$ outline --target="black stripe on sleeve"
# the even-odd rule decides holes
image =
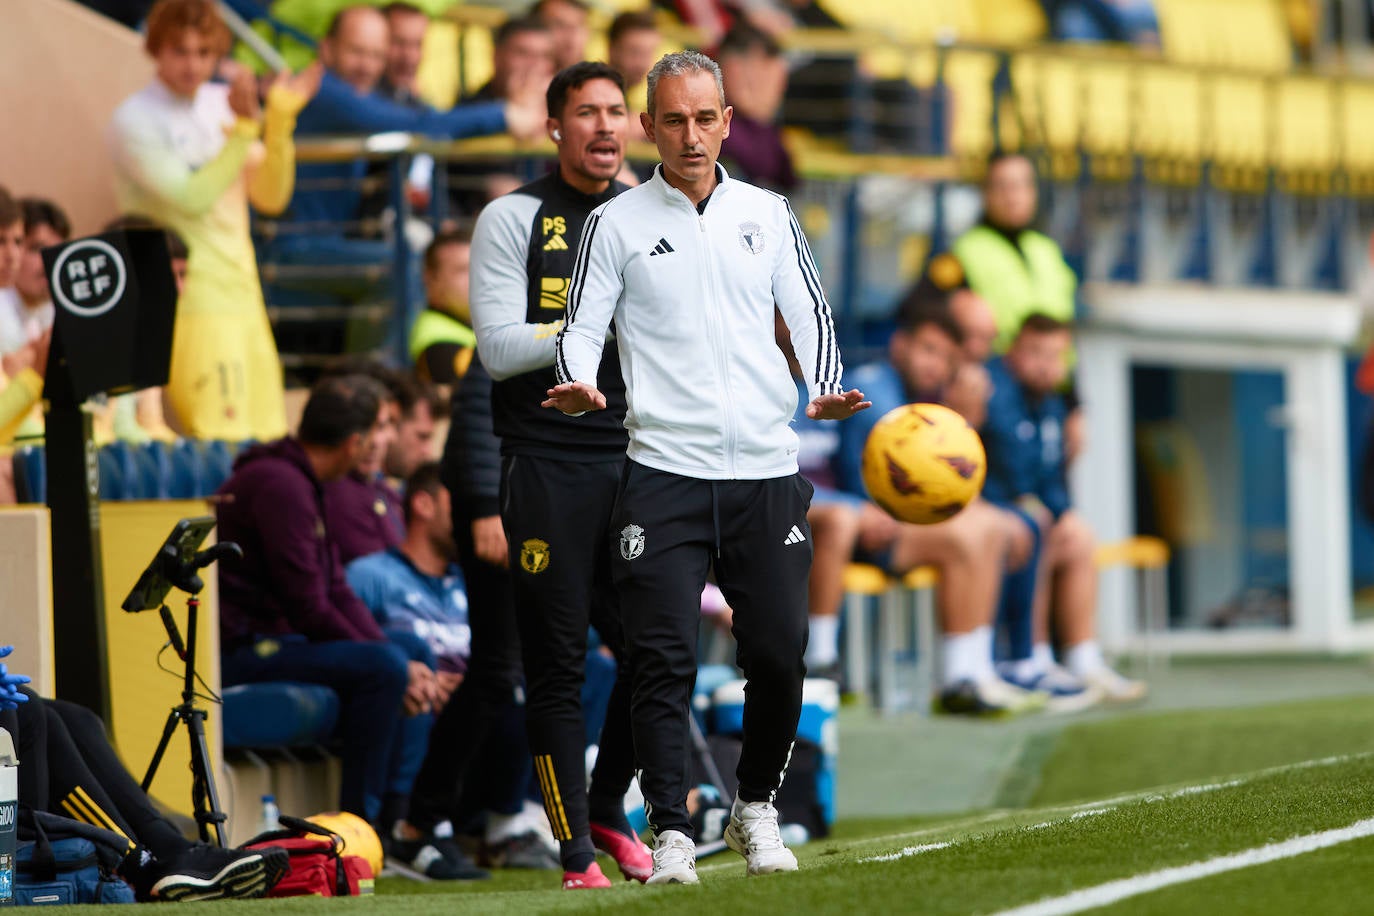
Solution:
[[[833,320],[829,306],[820,283],[819,276],[804,235],[789,204],[784,200],[793,237],[798,266],[813,301],[813,312],[817,327],[817,344],[814,377],[823,393],[833,393],[839,390],[837,375],[839,363],[833,328]]]

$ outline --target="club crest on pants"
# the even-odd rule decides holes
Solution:
[[[620,540],[620,551],[624,559],[632,560],[641,555],[645,546],[644,530],[639,526],[632,524],[622,528]]]
[[[541,539],[534,538],[523,541],[520,557],[521,567],[530,574],[537,574],[542,572],[548,567],[550,560],[550,553],[549,544]]]

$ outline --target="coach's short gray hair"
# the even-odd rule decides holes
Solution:
[[[661,78],[684,76],[698,72],[706,72],[712,75],[716,83],[721,109],[725,108],[725,98],[723,88],[723,78],[719,65],[712,59],[699,51],[684,51],[666,54],[650,70],[647,77],[647,113],[652,121],[655,113],[655,96],[658,83]]]

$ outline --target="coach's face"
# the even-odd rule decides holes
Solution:
[[[561,117],[549,121],[550,130],[558,130],[558,154],[563,177],[571,184],[586,192],[596,193],[617,175],[623,165],[624,151],[628,130],[628,116],[623,92],[608,79],[593,79],[569,91]]]
[[[715,79],[708,71],[696,71],[680,76],[665,76],[657,83],[654,102],[655,112],[651,122],[646,112],[641,118],[646,134],[656,145],[670,184],[696,185],[711,181],[723,141],[728,136],[732,110],[729,106],[723,108]]]

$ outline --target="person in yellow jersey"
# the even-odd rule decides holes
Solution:
[[[210,82],[229,46],[230,36],[212,0],[158,0],[148,17],[145,48],[157,67],[154,81],[122,103],[113,116],[109,137],[115,167],[117,196],[122,212],[148,215],[183,237],[190,249],[187,281],[179,301],[167,395],[182,430],[194,437],[233,440],[279,438],[287,432],[280,361],[266,313],[249,230],[248,203],[267,215],[282,212],[292,196],[295,170],[293,135],[296,115],[319,88],[319,65],[276,78],[261,106],[252,74],[236,65],[223,64],[228,85]]]

